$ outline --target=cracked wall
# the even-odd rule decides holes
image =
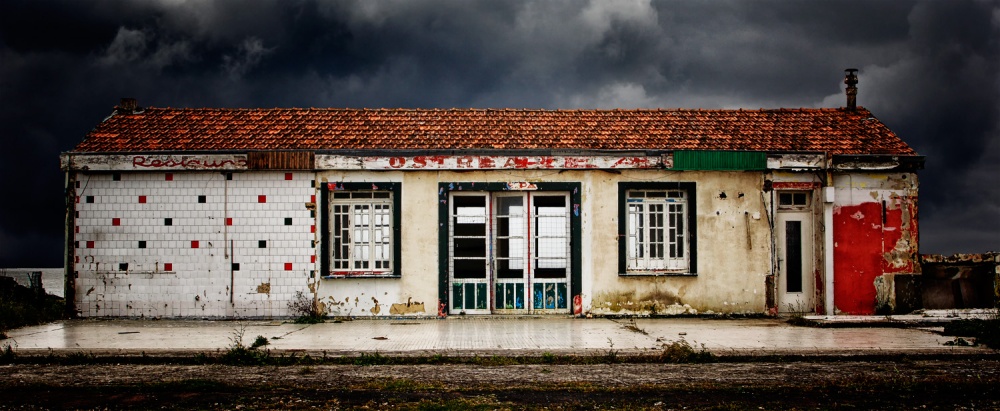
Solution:
[[[919,274],[920,267],[918,261],[918,210],[917,203],[918,183],[915,173],[855,173],[834,176],[835,200],[833,213],[834,259],[834,295],[836,313],[869,315],[894,308],[896,276]]]

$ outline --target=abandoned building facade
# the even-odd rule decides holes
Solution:
[[[869,314],[892,301],[894,277],[918,275],[917,176],[924,160],[867,110],[852,103],[845,108],[752,110],[646,110],[184,109],[139,107],[134,99],[126,99],[73,150],[60,156],[67,178],[67,298],[79,316],[178,317],[278,317],[298,315],[289,303],[314,300],[332,316],[435,316],[490,314],[640,315],[682,313],[761,313],[796,312]]]

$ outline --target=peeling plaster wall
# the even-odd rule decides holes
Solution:
[[[593,270],[592,303],[584,308],[595,314],[621,315],[630,314],[671,314],[712,312],[733,313],[761,313],[765,311],[766,279],[770,272],[771,242],[766,208],[760,194],[763,184],[763,174],[758,172],[719,172],[707,171],[665,172],[634,171],[592,180],[592,184],[584,191],[594,213],[591,220],[584,220],[584,226],[593,224],[593,248],[583,252],[592,255]],[[619,276],[617,262],[617,198],[614,194],[618,181],[678,181],[695,182],[697,203],[691,211],[697,214],[697,276]]]
[[[437,316],[438,250],[437,246],[438,226],[436,211],[438,172],[363,171],[318,172],[319,182],[401,182],[402,211],[401,220],[401,250],[402,266],[399,278],[342,278],[320,279],[316,297],[326,308],[331,316]]]
[[[770,238],[765,206],[761,199],[762,172],[672,172],[644,170],[599,171],[505,170],[460,172],[444,171],[343,171],[318,173],[319,182],[401,182],[402,200],[402,272],[400,278],[340,278],[319,280],[318,297],[332,315],[355,316],[437,316],[439,255],[437,241],[440,229],[436,214],[438,182],[579,182],[581,186],[581,298],[584,312],[599,315],[701,312],[760,313],[765,311],[765,280],[770,271]],[[618,272],[618,185],[620,181],[696,182],[698,203],[696,207],[698,226],[698,276],[620,276]]]
[[[891,285],[896,283],[892,276],[919,274],[918,254],[917,177],[914,173],[853,173],[835,175],[834,234],[834,294],[835,308],[838,313],[853,314],[875,314],[878,307],[889,307],[894,293]]]
[[[78,173],[77,197],[74,241],[76,305],[83,316],[211,317],[269,317],[294,316],[287,306],[299,292],[320,302],[334,316],[434,316],[438,314],[439,253],[438,186],[439,182],[580,182],[581,191],[580,217],[581,299],[583,312],[598,315],[693,313],[766,313],[772,250],[767,197],[762,195],[765,172],[633,170],[541,170],[411,171],[235,172],[231,181],[218,171],[160,171],[123,173],[117,182],[111,173]],[[319,278],[318,250],[322,239],[318,192],[322,182],[399,182],[401,193],[401,271],[398,278]],[[622,276],[618,271],[618,182],[694,182],[697,203],[689,206],[697,221],[697,276]]]

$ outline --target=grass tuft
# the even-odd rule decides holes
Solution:
[[[663,350],[659,353],[658,361],[666,363],[704,363],[713,362],[717,360],[716,356],[705,349],[704,344],[702,344],[700,350],[694,348],[692,345],[682,338],[682,339],[663,345]]]

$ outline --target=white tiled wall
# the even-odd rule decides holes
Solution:
[[[121,172],[119,182],[110,174],[77,174],[75,236],[76,306],[82,316],[177,317],[266,317],[295,315],[286,306],[298,291],[308,294],[316,264],[316,217],[305,205],[316,200],[315,177],[312,173],[260,172],[235,172],[230,180],[221,172]],[[234,263],[239,264],[238,270],[230,271]]]

